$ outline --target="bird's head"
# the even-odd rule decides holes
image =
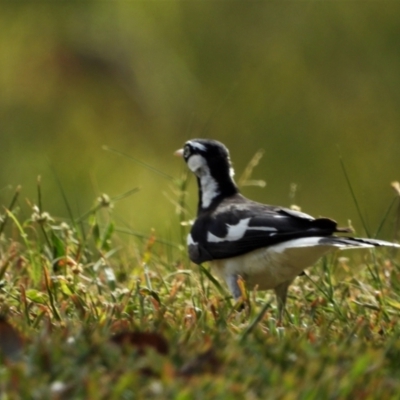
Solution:
[[[227,175],[233,178],[234,174],[229,155],[229,152],[225,145],[218,141],[207,139],[193,139],[188,141],[184,144],[183,148],[176,151],[175,155],[183,157],[189,168],[196,176],[201,177],[208,171],[215,177],[223,175]]]
[[[239,192],[233,180],[234,172],[230,160],[228,149],[221,143],[217,141],[208,139],[193,139],[186,142],[183,148],[176,151],[175,155],[183,157],[190,170],[197,176],[200,194],[200,200],[199,209],[206,209],[215,204],[216,201]]]

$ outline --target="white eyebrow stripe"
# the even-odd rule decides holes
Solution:
[[[202,151],[206,151],[206,146],[198,142],[194,141],[190,141],[186,143],[188,144],[192,147]]]
[[[270,227],[252,226],[248,227],[251,218],[246,218],[241,220],[235,225],[231,225],[227,224],[228,231],[226,236],[221,238],[217,236],[210,232],[207,233],[207,241],[210,242],[217,243],[225,241],[237,241],[243,238],[247,231],[254,230],[261,231],[265,231],[276,232],[277,230],[276,228]]]

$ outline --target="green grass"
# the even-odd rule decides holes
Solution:
[[[19,188],[2,213],[0,247],[0,395],[1,399],[149,399],[395,399],[400,391],[400,269],[399,254],[385,249],[334,254],[309,270],[307,276],[299,277],[290,289],[286,315],[283,327],[276,324],[276,303],[271,293],[249,292],[244,311],[238,312],[223,284],[213,278],[206,266],[200,268],[190,263],[182,243],[187,227],[184,222],[189,216],[185,210],[186,176],[177,185],[177,216],[171,216],[171,223],[181,224],[181,239],[174,243],[153,233],[127,237],[128,228],[117,225],[112,206],[119,199],[101,195],[93,208],[81,217],[70,216],[70,221],[58,220],[43,209],[39,181],[37,205],[24,205],[19,199]]]

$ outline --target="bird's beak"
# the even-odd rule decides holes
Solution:
[[[183,149],[180,149],[174,152],[174,156],[183,157]]]

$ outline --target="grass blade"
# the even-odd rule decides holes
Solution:
[[[15,205],[19,196],[21,186],[18,186],[15,191],[14,195],[10,204],[7,210],[11,212]],[[10,216],[6,213],[2,222],[0,226],[0,234],[2,233],[9,217]]]
[[[65,192],[58,175],[55,169],[52,165],[50,165],[51,171],[52,171],[55,178],[57,184],[61,193],[61,195],[62,197],[67,210],[68,215],[71,222],[72,223],[74,224],[74,228],[76,229],[75,223],[75,219],[73,215],[72,209],[69,203]]]
[[[107,146],[103,146],[102,149],[128,158],[129,159],[153,172],[167,179],[172,181],[176,179],[175,178],[163,172],[136,158],[120,151]]]
[[[262,319],[267,310],[270,308],[271,302],[267,302],[262,308],[255,318],[248,325],[240,337],[239,342],[243,343],[247,337],[254,329]]]
[[[199,265],[200,272],[206,276],[213,284],[217,289],[221,295],[226,296],[226,292],[219,282],[203,265]]]
[[[356,196],[354,191],[349,177],[342,157],[340,153],[339,154],[339,158],[342,169],[348,186],[352,197],[354,202],[360,219],[367,236],[370,238],[371,236],[367,225],[365,220],[364,219]]]
[[[387,209],[380,223],[374,236],[374,238],[378,238],[379,236],[379,234],[383,227],[392,209],[398,198],[398,196],[397,196],[395,197],[394,197]]]

